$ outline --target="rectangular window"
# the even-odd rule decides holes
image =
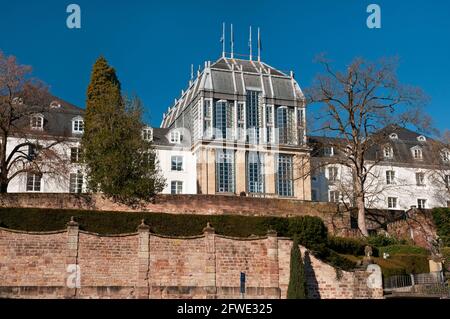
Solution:
[[[339,191],[330,191],[329,194],[329,202],[331,202],[336,203],[340,201],[340,198],[341,196]]]
[[[83,133],[84,131],[84,120],[74,120],[72,123],[72,129],[73,133]]]
[[[82,193],[83,183],[83,173],[82,175],[79,171],[76,173],[71,173],[70,176],[70,184],[69,189],[70,193]]]
[[[278,196],[290,197],[294,196],[293,195],[293,170],[292,159],[293,159],[292,155],[279,154],[277,158],[277,181],[276,186]]]
[[[256,91],[247,91],[246,110],[246,118],[248,135],[247,139],[249,143],[254,144],[259,144],[259,131],[261,119],[260,120],[259,99],[260,92]]]
[[[174,171],[182,171],[183,169],[183,157],[181,156],[172,156],[171,159],[171,170]]]
[[[247,171],[248,183],[247,188],[249,193],[264,193],[264,167],[263,154],[256,152],[249,152],[247,155]]]
[[[391,171],[386,171],[386,184],[389,185],[395,184],[395,171],[389,170]]]
[[[214,110],[214,138],[219,139],[233,139],[232,129],[234,126],[234,114],[233,110],[235,106],[223,100],[221,100],[216,103]]]
[[[391,209],[396,209],[397,207],[397,198],[395,197],[388,197],[388,208]]]
[[[424,186],[425,184],[425,174],[423,173],[416,173],[416,182],[417,186]]]
[[[414,159],[416,159],[421,160],[422,158],[422,149],[417,148],[413,150],[413,155]]]
[[[418,206],[418,208],[421,209],[425,209],[426,207],[426,201],[428,200],[424,199],[419,199],[417,200]]]
[[[328,156],[330,157],[334,155],[334,148],[330,146],[326,147],[324,147],[324,156]]]
[[[26,186],[27,192],[40,192],[41,190],[41,181],[42,175],[40,174],[27,173],[27,182]]]
[[[224,150],[216,149],[216,191],[219,193],[235,193],[235,166],[234,151],[230,150]]]
[[[183,190],[183,182],[181,181],[171,181],[171,194],[182,194]]]
[[[278,142],[281,144],[294,144],[294,139],[293,114],[294,110],[283,106],[277,108],[276,115],[276,126],[278,130]]]
[[[328,167],[328,181],[330,182],[334,182],[338,180],[338,168],[336,167]]]
[[[181,139],[181,135],[179,131],[171,131],[170,134],[170,143],[176,143],[176,144],[180,143]]]
[[[389,146],[388,146],[384,148],[384,157],[389,159],[393,158],[393,151],[391,147]]]
[[[79,163],[80,159],[81,151],[81,149],[77,147],[73,147],[69,150],[71,150],[70,159],[71,157],[71,163]]]
[[[153,133],[152,129],[148,128],[147,129],[143,129],[142,134],[143,139],[146,141],[152,141],[153,138],[152,133]]]
[[[43,130],[43,125],[44,121],[43,117],[39,115],[35,115],[31,117],[30,122],[31,129]]]

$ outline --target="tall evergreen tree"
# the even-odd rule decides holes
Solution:
[[[121,94],[121,86],[114,69],[109,66],[105,58],[100,57],[93,66],[90,83],[88,87],[85,120],[85,131],[82,141],[83,157],[87,167],[88,187],[92,192],[101,192],[108,197],[121,202],[132,203],[138,200],[148,200],[163,189],[165,183],[157,168],[154,151],[150,142],[142,139],[142,130],[144,126],[142,122],[142,105],[138,98],[124,99]]]
[[[290,270],[290,278],[288,287],[287,298],[290,299],[307,299],[307,289],[305,273],[304,265],[299,247],[299,241],[297,236],[295,236],[293,245],[291,249]]]

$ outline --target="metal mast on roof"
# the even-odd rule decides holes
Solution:
[[[258,62],[262,61],[261,60],[261,48],[262,50],[261,39],[260,29],[258,26]]]
[[[231,24],[231,58],[234,58],[234,41],[233,28],[233,24]]]
[[[223,24],[223,31],[221,40],[222,44],[222,57],[225,58],[226,43],[225,40],[226,26],[224,22]]]
[[[249,44],[250,56],[250,60],[252,60],[252,28],[250,25],[249,32]]]

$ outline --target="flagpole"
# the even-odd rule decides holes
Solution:
[[[250,26],[249,42],[250,54],[250,60],[252,60],[252,27]]]
[[[260,62],[261,58],[261,40],[260,29],[258,26],[258,62]]]
[[[234,41],[233,28],[233,24],[231,24],[231,58],[234,58]]]
[[[225,52],[226,48],[225,35],[226,31],[225,27],[226,29],[225,23],[223,23],[223,27],[222,40],[221,38],[222,42],[223,49],[222,52],[222,56],[224,59],[226,54]]]

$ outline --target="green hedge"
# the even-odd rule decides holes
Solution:
[[[427,273],[429,272],[429,262],[427,257],[423,255],[395,255],[385,260],[382,258],[376,258],[376,262],[382,269],[382,273],[385,278],[396,275],[410,274]]]
[[[437,229],[437,233],[442,240],[445,246],[450,246],[450,208],[435,208],[432,212],[434,224],[435,224]]]

